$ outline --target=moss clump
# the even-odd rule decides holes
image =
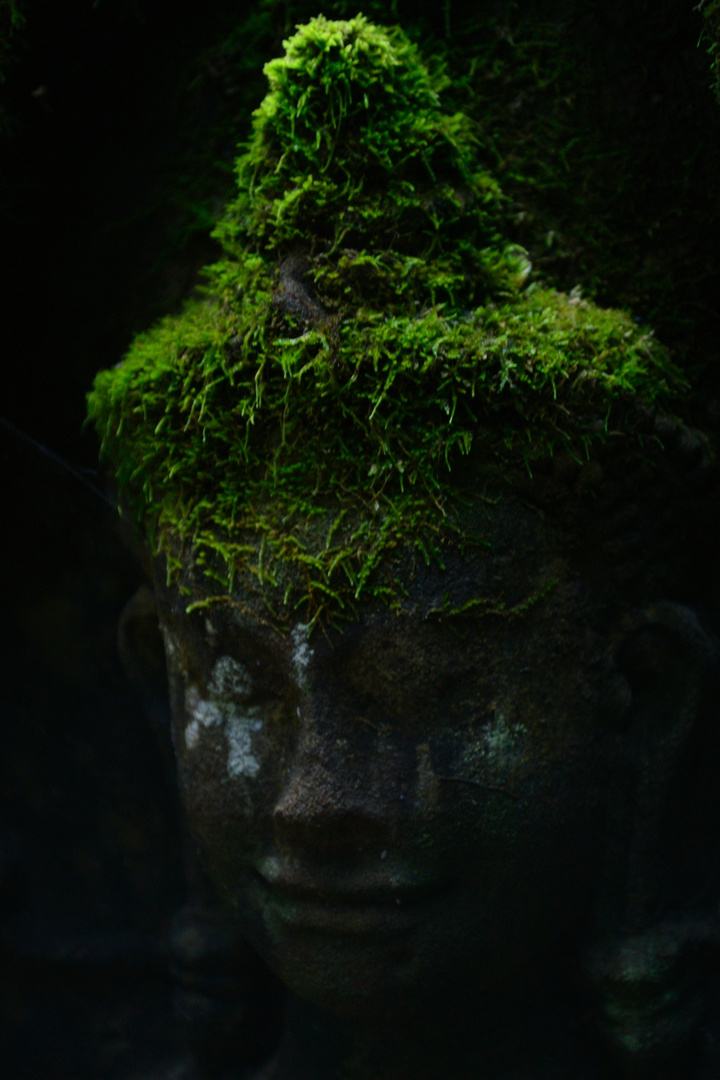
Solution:
[[[228,255],[208,270],[207,297],[137,338],[121,365],[98,376],[88,404],[126,505],[157,551],[176,552],[178,540],[191,545],[193,557],[228,590],[237,573],[280,612],[306,605],[312,615],[339,615],[368,593],[397,604],[400,591],[388,569],[394,554],[413,542],[428,559],[446,533],[459,530],[460,461],[532,464],[562,447],[583,456],[603,436],[611,408],[615,425],[623,422],[637,396],[652,400],[679,382],[665,351],[625,315],[535,285],[521,291],[530,267],[523,251],[503,241],[503,197],[496,183],[478,164],[473,132],[465,117],[442,112],[438,96],[442,79],[432,77],[403,33],[379,29],[361,16],[344,22],[314,19],[287,42],[285,56],[265,66],[271,90],[255,114],[252,139],[238,162],[239,193],[216,231]]]
[[[350,21],[313,20],[286,43],[286,54],[264,66],[271,89],[255,114],[252,140],[237,166],[239,194],[215,233],[233,258],[214,271],[215,283],[244,291],[262,289],[283,258],[301,251],[305,261],[292,276],[305,278],[327,305],[349,308],[370,305],[412,315],[418,307],[449,300],[455,307],[479,302],[493,291],[512,289],[528,266],[521,250],[501,241],[502,195],[492,177],[477,166],[473,134],[464,114],[447,115],[438,106],[442,77],[432,78],[411,43],[398,31],[383,31],[360,16]]]

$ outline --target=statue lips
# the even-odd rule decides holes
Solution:
[[[271,909],[274,916],[293,928],[332,935],[387,935],[407,930],[423,906],[440,891],[434,882],[403,873],[393,873],[391,867],[379,873],[348,875],[342,882],[317,873],[305,873],[273,856],[261,860],[253,878],[254,892],[264,911]]]

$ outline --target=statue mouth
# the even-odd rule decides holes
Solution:
[[[277,858],[267,857],[253,873],[253,891],[262,909],[294,927],[334,934],[374,933],[383,934],[401,931],[439,891],[438,883],[390,868],[386,871],[350,872],[342,881],[337,874],[308,873]]]

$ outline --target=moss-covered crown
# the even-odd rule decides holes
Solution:
[[[227,590],[238,573],[278,614],[302,607],[313,615],[339,615],[368,593],[399,603],[391,567],[393,554],[413,543],[425,554],[459,526],[456,511],[472,470],[454,468],[465,457],[477,462],[532,462],[562,447],[583,455],[603,436],[611,409],[616,425],[634,398],[655,399],[677,379],[665,353],[629,316],[532,285],[522,291],[530,266],[525,253],[503,239],[505,204],[497,183],[479,165],[470,122],[441,109],[442,76],[430,73],[402,31],[381,29],[360,16],[348,21],[312,20],[285,43],[286,54],[265,66],[271,89],[255,114],[252,138],[237,164],[239,191],[216,230],[227,256],[207,270],[206,296],[137,338],[121,364],[98,375],[88,404],[125,505],[156,550],[176,558],[180,546]]]

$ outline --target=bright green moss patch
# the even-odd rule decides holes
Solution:
[[[286,55],[264,66],[271,90],[255,114],[252,139],[237,166],[239,193],[215,233],[234,260],[215,270],[225,284],[247,289],[260,270],[258,255],[273,274],[281,258],[302,252],[305,263],[298,270],[329,304],[392,304],[412,313],[417,306],[449,299],[456,305],[481,301],[493,291],[514,289],[528,269],[524,253],[501,239],[502,195],[493,178],[478,167],[472,130],[466,116],[445,114],[438,105],[442,79],[431,77],[415,49],[400,31],[383,31],[360,17],[340,23],[316,18],[286,43]]]
[[[289,40],[284,57],[265,66],[271,90],[257,112],[250,144],[238,163],[239,193],[217,231],[228,256],[208,270],[208,297],[137,338],[122,364],[99,375],[88,403],[125,504],[157,550],[176,555],[179,539],[226,591],[238,574],[279,613],[304,607],[311,616],[348,614],[363,595],[381,596],[392,606],[400,600],[390,567],[394,554],[413,544],[426,560],[438,553],[444,534],[459,532],[456,510],[473,463],[532,464],[564,448],[585,457],[611,424],[621,424],[638,396],[651,401],[679,384],[665,351],[627,316],[535,285],[520,291],[530,267],[523,251],[503,242],[503,197],[496,183],[477,163],[472,130],[466,118],[441,111],[438,86],[402,33],[382,30],[360,17],[342,23],[316,18]]]

